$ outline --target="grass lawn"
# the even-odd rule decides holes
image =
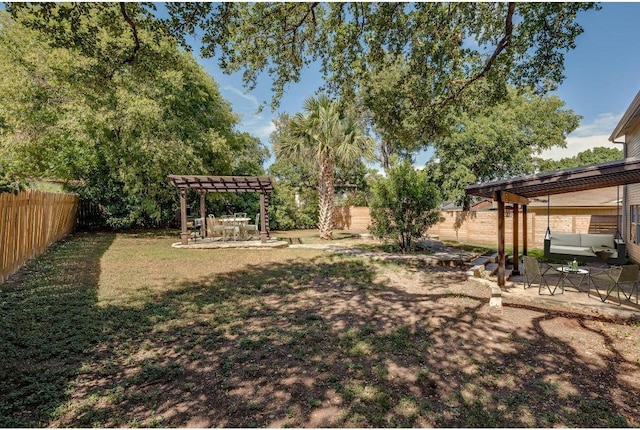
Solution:
[[[0,427],[488,427],[635,427],[640,425],[640,328],[638,324],[608,321],[589,316],[509,305],[500,312],[489,309],[489,291],[465,280],[464,271],[456,268],[424,268],[306,249],[171,249],[178,236],[115,234],[75,234],[29,264],[0,287]]]

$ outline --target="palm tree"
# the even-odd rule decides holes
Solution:
[[[373,141],[365,135],[363,130],[354,119],[345,115],[337,102],[331,100],[325,95],[307,98],[304,103],[305,114],[299,113],[292,118],[290,126],[291,133],[289,137],[280,141],[275,147],[276,156],[296,160],[313,161],[319,170],[319,221],[318,226],[321,239],[332,240],[334,200],[334,172],[337,164],[347,166],[352,165],[363,157],[370,157],[374,147]]]

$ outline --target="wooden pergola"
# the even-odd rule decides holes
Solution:
[[[541,196],[559,194],[570,192],[624,185],[635,183],[640,183],[640,158],[633,157],[617,161],[584,167],[560,170],[552,172],[478,184],[466,187],[466,191],[468,195],[492,198],[498,204],[498,254],[499,258],[498,285],[502,288],[505,284],[505,203],[511,203],[513,207],[513,236],[514,258],[514,272],[518,271],[518,230],[519,226],[518,216],[519,206],[522,205],[523,223],[523,254],[527,255],[527,207],[530,198]]]
[[[206,219],[206,194],[210,192],[242,193],[243,192],[260,192],[260,236],[261,242],[265,242],[269,236],[268,223],[268,204],[269,202],[268,193],[273,192],[273,182],[271,177],[265,176],[206,176],[184,175],[168,175],[170,182],[180,190],[181,230],[181,242],[184,246],[188,243],[189,233],[187,227],[186,198],[187,189],[195,189],[200,195],[200,217]]]

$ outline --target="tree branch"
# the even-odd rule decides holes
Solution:
[[[135,44],[134,49],[132,53],[125,61],[125,63],[131,64],[135,59],[140,49],[140,43],[136,26],[132,19],[129,16],[126,10],[126,3],[120,2],[119,4],[121,13],[123,17],[131,29],[134,39]]]
[[[496,48],[491,56],[484,65],[483,69],[474,76],[462,84],[459,88],[438,104],[438,107],[442,108],[456,98],[467,88],[475,82],[485,76],[490,71],[499,55],[509,46],[513,32],[513,16],[515,11],[516,3],[510,2],[508,5],[507,15],[505,21],[505,30],[504,35],[497,45]]]

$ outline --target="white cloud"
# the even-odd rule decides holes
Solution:
[[[621,144],[614,144],[608,141],[609,134],[604,135],[597,135],[581,137],[568,136],[566,140],[567,144],[566,148],[556,148],[542,152],[540,155],[541,158],[556,160],[564,158],[574,157],[579,153],[597,147],[605,147],[609,148],[622,149]]]
[[[270,134],[276,129],[271,117],[266,117],[261,113],[258,112],[260,105],[258,98],[253,95],[247,93],[235,86],[230,84],[224,84],[220,87],[224,93],[225,98],[231,102],[233,111],[240,115],[240,121],[237,128],[261,139],[264,144],[268,145]]]
[[[262,121],[251,126],[251,133],[258,137],[264,141],[268,141],[271,133],[275,130],[275,124],[270,120],[262,120]]]
[[[255,96],[246,93],[240,89],[230,84],[226,84],[221,88],[225,91],[229,92],[233,96],[238,97],[245,100],[249,102],[251,106],[250,107],[255,110],[260,104],[258,100]],[[241,104],[245,104],[242,101]]]
[[[567,136],[566,141],[567,145],[566,148],[556,148],[549,150],[543,151],[539,156],[546,159],[559,160],[563,158],[574,157],[579,153],[597,147],[605,147],[609,148],[622,149],[621,144],[613,144],[608,140],[611,133],[616,126],[622,114],[603,113],[598,115],[591,123],[580,125],[574,132]]]
[[[581,125],[569,136],[576,137],[586,137],[598,135],[605,135],[609,136],[615,128],[623,114],[601,113],[590,123]]]

